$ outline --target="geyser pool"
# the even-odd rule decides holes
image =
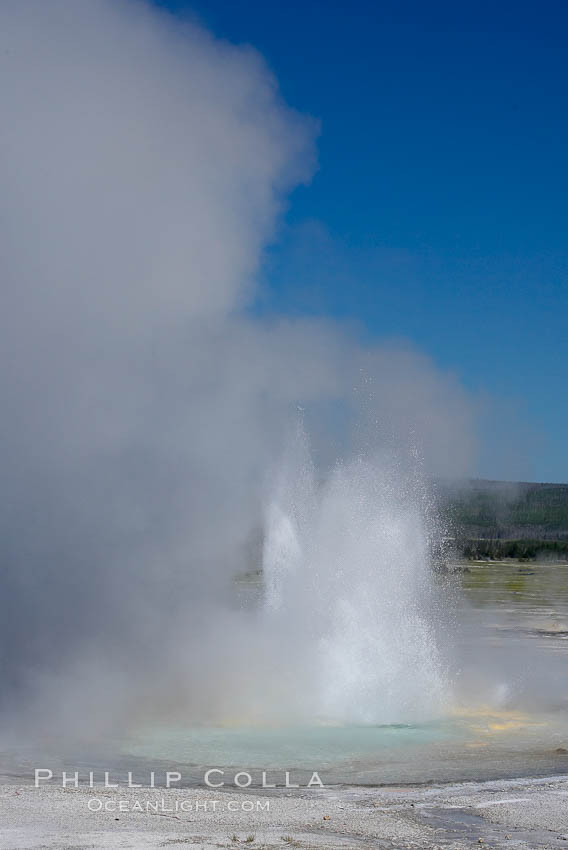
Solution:
[[[252,786],[262,788],[264,774],[283,777],[288,770],[294,782],[305,786],[315,770],[324,785],[444,781],[554,774],[568,772],[568,756],[559,745],[567,740],[568,725],[563,714],[533,716],[519,712],[499,711],[486,707],[475,711],[457,712],[440,721],[418,725],[355,726],[219,727],[156,727],[141,730],[127,742],[122,742],[122,751],[112,764],[143,770],[178,766],[188,781],[202,784],[205,772],[213,767],[223,770],[229,778],[233,772],[245,771],[252,776]]]
[[[308,782],[312,770],[317,770],[324,784],[347,783],[370,784],[500,778],[568,773],[568,714],[564,694],[567,641],[551,627],[551,622],[564,623],[568,614],[568,583],[565,566],[535,566],[530,575],[523,575],[523,591],[509,580],[519,573],[519,564],[484,564],[455,572],[451,578],[466,591],[453,597],[460,603],[455,618],[465,626],[459,636],[468,649],[464,671],[470,678],[475,664],[475,688],[462,706],[449,706],[445,717],[427,722],[385,725],[280,721],[251,723],[244,718],[233,718],[232,723],[197,722],[190,716],[133,721],[130,732],[118,738],[92,742],[75,742],[68,737],[19,745],[2,751],[3,771],[9,776],[28,776],[34,766],[73,770],[109,770],[126,781],[129,769],[139,783],[152,771],[179,770],[188,784],[203,784],[204,773],[212,767],[233,771],[246,770],[252,775],[254,788],[262,788],[262,771],[282,775],[289,769],[294,782]],[[525,676],[524,691],[517,690],[521,665]],[[502,704],[503,693],[508,693],[509,704]]]

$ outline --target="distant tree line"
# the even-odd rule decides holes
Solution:
[[[478,539],[467,539],[458,544],[457,548],[462,557],[469,560],[497,560],[506,559],[531,560],[542,558],[554,560],[568,560],[568,540],[533,540],[521,539],[513,540],[476,538]]]
[[[568,485],[556,484],[516,483],[478,480],[473,480],[465,482],[438,483],[437,492],[439,503],[446,525],[452,537],[463,542],[456,547],[458,555],[462,549],[464,557],[529,559],[544,555],[554,558],[565,558],[568,551]]]

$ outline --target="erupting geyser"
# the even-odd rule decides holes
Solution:
[[[301,436],[283,465],[267,509],[263,564],[266,591],[264,625],[293,633],[287,662],[305,673],[296,697],[313,716],[331,722],[374,723],[397,723],[428,719],[441,713],[449,695],[448,678],[440,650],[441,602],[430,562],[431,541],[435,528],[428,491],[419,473],[406,471],[399,461],[376,455],[360,458],[336,467],[324,481],[318,481],[305,441]]]

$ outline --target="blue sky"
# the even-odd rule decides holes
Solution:
[[[483,427],[488,448],[479,461],[479,475],[567,482],[568,360],[568,60],[568,3],[478,3],[288,0],[240,3],[233,0],[168,1],[160,4],[180,13],[191,12],[219,36],[258,47],[275,73],[287,103],[320,119],[319,169],[310,186],[294,192],[280,242],[268,253],[265,289],[258,309],[275,313],[327,315],[357,320],[369,336],[405,338],[456,375],[487,406]]]

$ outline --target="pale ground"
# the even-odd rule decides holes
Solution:
[[[181,846],[201,848],[283,848],[437,848],[515,848],[568,847],[568,777],[537,780],[499,781],[440,786],[369,788],[336,788],[295,792],[215,792],[202,789],[153,790],[64,789],[56,786],[4,785],[0,787],[0,849],[41,848],[45,850],[75,850],[91,848],[130,848],[137,850]],[[121,799],[129,809],[137,799],[144,807],[147,800],[160,801],[160,813],[129,811],[89,812],[88,803],[95,798],[114,808]],[[192,811],[175,811],[175,803],[183,801]],[[242,811],[248,807],[268,804],[270,810]]]

